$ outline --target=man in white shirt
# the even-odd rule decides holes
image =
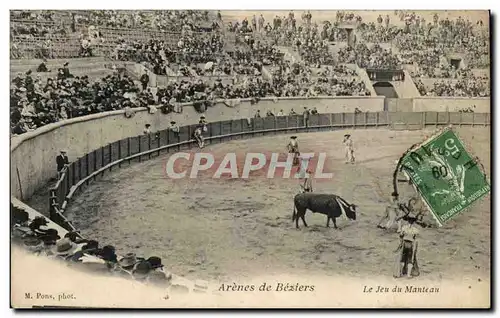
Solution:
[[[354,164],[355,161],[354,152],[353,142],[351,138],[349,137],[352,135],[348,134],[346,134],[345,133],[343,142],[345,146],[345,162],[346,164],[350,162],[350,163]]]

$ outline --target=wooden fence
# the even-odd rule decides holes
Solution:
[[[305,132],[325,131],[349,128],[349,129],[384,128],[399,130],[410,130],[451,125],[463,126],[490,126],[490,113],[415,112],[399,113],[383,112],[365,113],[338,113],[311,115],[306,123],[302,116],[289,116],[231,120],[209,123],[205,139],[206,146],[231,140],[278,134]],[[178,134],[167,129],[146,135],[141,135],[120,140],[104,146],[91,152],[69,164],[64,170],[55,186],[49,190],[50,219],[70,231],[75,230],[64,216],[64,212],[69,202],[78,191],[95,179],[101,177],[105,172],[156,157],[162,154],[175,152],[196,147],[197,143],[190,137],[198,125],[181,126]]]

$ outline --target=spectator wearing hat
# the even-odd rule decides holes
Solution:
[[[85,245],[81,247],[82,252],[91,255],[97,255],[99,251],[99,245],[98,241],[94,240],[88,240]]]
[[[57,241],[53,249],[53,253],[56,258],[59,258],[65,260],[72,256],[77,250],[78,248],[79,247],[68,238],[64,238]]]
[[[47,62],[48,61],[44,58],[37,68],[36,71],[40,73],[41,72],[50,72],[50,69],[49,71],[46,64]]]
[[[151,133],[151,128],[150,130],[151,125],[150,124],[146,124],[144,130],[143,129],[143,134],[147,135]]]
[[[151,265],[151,269],[154,270],[162,270],[164,266],[160,257],[154,256],[152,256],[145,260]]]
[[[179,127],[176,123],[175,121],[171,121],[170,123],[169,130],[173,132],[176,135],[174,136],[178,136],[179,132]]]
[[[120,269],[129,273],[133,270],[134,266],[138,263],[138,261],[135,253],[128,253],[118,261],[119,270]]]
[[[205,115],[202,115],[200,116],[199,125],[201,125],[203,132],[207,132],[208,130],[207,126],[208,122],[207,123]]]
[[[31,230],[27,227],[15,225],[11,229],[11,238],[13,242],[20,242],[25,238],[31,236],[35,236]]]
[[[48,229],[44,235],[40,235],[39,237],[44,243],[47,247],[49,247],[56,244],[57,241],[62,238],[59,235],[57,230],[55,229]]]
[[[147,261],[145,261],[144,260],[139,262],[133,267],[132,272],[132,277],[137,281],[143,282],[147,282],[147,278],[152,271],[153,270],[150,263]]]
[[[73,262],[82,262],[82,257],[83,259],[85,255],[88,255],[97,256],[97,255],[99,251],[98,242],[94,240],[88,240],[86,244],[85,245],[81,247],[80,251],[77,252],[72,256],[70,260]],[[103,259],[103,263],[107,263],[104,261]]]
[[[30,252],[38,255],[44,248],[44,244],[42,240],[36,237],[26,237],[23,241],[23,246]]]
[[[56,158],[57,167],[58,179],[60,179],[61,175],[65,166],[69,164],[69,160],[68,159],[66,149],[65,151],[64,149],[60,151],[60,156],[59,154]]]
[[[70,261],[71,266],[78,268],[78,269],[90,272],[93,274],[109,274],[110,268],[107,263],[107,262],[97,257],[93,257],[92,254],[89,254],[88,251],[80,250],[75,253],[66,260]]]
[[[81,239],[79,234],[76,232],[73,231],[71,232],[66,233],[64,237],[67,238],[69,238],[72,242],[76,244],[86,243],[89,241],[85,239]]]
[[[47,226],[48,224],[48,222],[46,218],[41,216],[38,216],[33,219],[33,220],[28,226],[32,232],[36,235],[45,235],[47,232],[47,230],[40,229],[41,226]]]
[[[275,117],[275,115],[272,110],[268,110],[266,113],[266,117]]]
[[[11,226],[17,225],[22,226],[27,226],[27,225],[29,221],[29,214],[25,210],[15,207],[11,202]]]
[[[117,264],[117,256],[115,252],[115,247],[110,245],[108,245],[103,247],[103,248],[98,250],[97,255],[100,258],[107,262],[108,266],[108,267],[112,268],[113,267]]]

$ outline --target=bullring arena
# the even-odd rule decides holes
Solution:
[[[353,90],[352,95],[306,96],[275,96],[214,99],[200,107],[200,100],[163,103],[159,97],[150,105],[140,99],[133,107],[86,111],[19,132],[30,125],[32,115],[20,112],[21,121],[12,124],[11,153],[11,193],[13,206],[27,212],[31,221],[38,215],[50,220],[47,227],[57,229],[61,238],[68,232],[76,232],[79,239],[88,238],[115,248],[118,259],[130,252],[144,258],[160,256],[165,272],[172,274],[168,285],[184,285],[190,292],[199,291],[200,280],[216,290],[221,283],[245,282],[260,277],[287,275],[304,279],[310,276],[331,278],[366,279],[379,278],[392,284],[408,282],[393,278],[395,251],[400,241],[396,231],[376,228],[390,201],[393,173],[398,159],[412,145],[423,141],[440,129],[451,126],[470,151],[479,158],[486,175],[491,178],[490,93],[471,96],[442,96],[422,93],[422,85],[435,88],[440,78],[418,78],[411,66],[373,68],[343,61],[348,80],[342,85]],[[324,172],[333,173],[333,178],[313,180],[314,192],[336,194],[358,207],[356,221],[341,217],[336,221],[340,229],[327,228],[325,215],[306,212],[307,226],[296,229],[292,217],[294,196],[299,192],[299,181],[292,178],[267,178],[261,170],[247,178],[213,178],[214,169],[199,173],[197,178],[170,179],[165,172],[166,163],[174,153],[186,152],[192,155],[202,152],[213,155],[217,165],[229,153],[236,153],[240,170],[247,153],[286,154],[286,146],[291,136],[296,136],[302,153],[326,153]],[[430,227],[420,228],[418,259],[421,275],[413,278],[412,283],[440,284],[445,282],[457,284],[457,293],[475,293],[479,299],[458,306],[488,306],[489,298],[491,251],[491,203],[489,194],[440,228],[429,213],[424,220]],[[148,90],[157,93],[170,83],[171,74],[157,74],[146,64],[130,59],[115,60],[100,52],[104,45],[91,57],[59,56],[46,62],[49,67],[61,67],[67,60],[77,76],[88,74],[97,80],[125,74],[140,88],[140,75],[149,70],[149,81],[134,94],[139,96]],[[205,147],[200,150],[191,138],[202,116],[206,119]],[[349,133],[354,143],[356,164],[345,164],[343,136]],[[278,46],[282,58],[293,63],[308,58],[285,44]],[[11,75],[25,68],[33,69],[42,60],[15,58],[11,64]],[[56,157],[63,148],[68,154],[68,164],[56,174]],[[329,54],[338,58],[352,40],[340,39]],[[261,75],[264,80],[277,80],[275,65],[265,65]],[[416,194],[409,184],[400,184],[400,193],[404,201]],[[102,34],[111,37],[127,31],[103,27]],[[487,70],[476,65],[472,69],[476,76],[483,76]],[[457,306],[457,296],[452,295],[444,302],[450,306]],[[174,76],[178,82],[193,82],[192,76]],[[215,76],[196,77],[215,86]],[[309,115],[307,126],[302,112],[306,109],[318,111]],[[460,67],[467,68],[468,56],[462,54]],[[415,299],[409,302],[417,308],[428,304]],[[170,125],[171,121],[176,121],[180,131],[175,134]],[[71,44],[59,53],[78,51]],[[322,67],[308,66],[318,77]],[[177,167],[189,171],[192,163],[185,163]],[[386,298],[387,305],[403,305]],[[104,259],[98,254],[88,254],[96,260]],[[227,18],[240,19],[233,11]],[[222,76],[225,86],[232,78]],[[449,11],[445,17],[457,18]],[[360,306],[350,301],[349,307]],[[458,56],[449,55],[450,62]],[[376,18],[371,12],[366,17]]]
[[[298,192],[298,181],[293,179],[267,179],[257,175],[244,179],[213,179],[213,172],[203,173],[196,179],[185,178],[173,181],[165,176],[164,167],[168,157],[162,156],[107,175],[87,188],[71,205],[67,212],[68,218],[87,236],[109,242],[121,250],[131,251],[139,249],[147,254],[156,253],[168,261],[173,272],[194,279],[231,281],[235,279],[284,273],[329,275],[392,276],[393,250],[397,244],[392,233],[385,233],[375,226],[383,214],[391,192],[394,162],[410,145],[421,141],[429,131],[403,132],[367,129],[350,131],[356,141],[358,162],[355,166],[345,165],[341,143],[344,131],[297,134],[304,152],[326,151],[328,160],[323,171],[334,173],[333,179],[315,181],[315,191],[321,193],[334,193],[359,206],[358,219],[350,222],[345,220],[339,222],[340,230],[325,227],[325,215],[307,214],[309,227],[297,231],[291,219],[294,195]],[[423,265],[422,275],[433,279],[472,275],[484,278],[489,274],[489,201],[484,199],[471,210],[439,229],[433,228],[423,230],[421,243],[424,247],[420,255]],[[215,155],[217,163],[227,152],[236,152],[237,156],[249,152],[268,153],[283,149],[288,140],[288,134],[227,142],[204,149]],[[463,140],[469,142],[489,170],[489,128],[464,128],[458,130]],[[480,236],[474,233],[486,233]]]

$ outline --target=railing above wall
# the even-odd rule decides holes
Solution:
[[[405,75],[403,69],[375,69],[368,68],[366,71],[369,78],[373,81],[404,81],[405,77]]]

